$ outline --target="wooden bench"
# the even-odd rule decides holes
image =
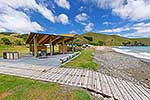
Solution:
[[[71,59],[80,54],[80,52],[76,52],[74,53],[69,55],[69,56],[61,58],[60,60],[62,64],[66,62]]]

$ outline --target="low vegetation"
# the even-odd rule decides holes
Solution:
[[[91,96],[89,95],[87,91],[78,89],[65,87],[58,84],[44,82],[33,80],[22,78],[11,76],[4,75],[0,74],[0,100],[91,100]]]
[[[97,70],[97,65],[93,60],[92,54],[94,50],[95,49],[86,49],[82,51],[81,50],[81,55],[80,55],[76,58],[64,65],[61,67],[65,67],[78,68],[85,68],[93,70]]]

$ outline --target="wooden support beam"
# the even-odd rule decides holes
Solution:
[[[56,37],[51,41],[54,42],[62,37],[57,36],[59,37]]]
[[[32,34],[27,38],[29,39],[25,42],[29,44],[32,42],[35,35],[36,34]]]
[[[62,43],[62,39],[64,42],[68,40],[68,38],[64,38],[62,37],[58,42],[57,40],[57,44],[58,44]]]
[[[37,53],[37,35],[35,35],[34,38],[34,56],[37,57],[38,56]]]
[[[48,35],[43,36],[39,41],[39,45],[40,44],[50,36]]]

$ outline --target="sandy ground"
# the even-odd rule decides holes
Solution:
[[[95,49],[94,58],[99,67],[98,70],[99,72],[112,76],[124,79],[135,83],[144,85],[146,87],[150,88],[150,61],[142,59],[137,58],[130,56],[118,53],[112,50],[111,47],[106,47],[102,46],[104,47],[98,47]]]

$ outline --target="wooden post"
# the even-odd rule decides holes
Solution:
[[[55,53],[54,46],[55,45],[52,45],[52,49],[53,55]]]
[[[37,57],[38,56],[37,53],[37,35],[35,35],[34,38],[34,56]]]
[[[73,41],[71,43],[72,48],[72,52],[74,52]]]
[[[29,55],[31,53],[32,49],[32,44],[29,44]]]
[[[64,55],[64,39],[62,42],[62,52]]]
[[[50,37],[50,55],[52,56],[53,55],[52,48],[52,39]]]

